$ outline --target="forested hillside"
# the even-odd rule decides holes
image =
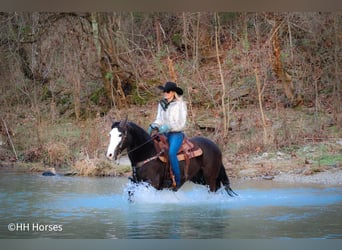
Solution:
[[[342,89],[341,76],[342,54],[342,13],[215,13],[211,12],[189,13],[138,13],[134,12],[112,13],[0,13],[0,114],[1,118],[0,135],[0,160],[4,162],[36,162],[45,166],[65,167],[78,166],[80,172],[86,163],[105,167],[104,154],[108,141],[107,134],[112,120],[124,119],[127,113],[129,119],[145,127],[153,120],[160,94],[156,87],[168,80],[176,81],[184,90],[189,112],[188,135],[205,135],[216,141],[226,153],[227,161],[242,155],[284,149],[291,151],[308,142],[328,141],[334,138],[341,138],[342,114]],[[334,149],[334,154],[342,154]]]

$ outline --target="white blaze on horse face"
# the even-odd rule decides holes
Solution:
[[[111,160],[113,159],[116,147],[118,146],[122,139],[122,133],[117,129],[119,128],[113,128],[110,133],[110,143],[108,147],[106,156]]]

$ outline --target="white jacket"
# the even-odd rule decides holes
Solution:
[[[153,123],[154,126],[155,124],[158,128],[159,127],[163,125],[167,125],[170,129],[169,132],[180,132],[185,129],[186,125],[187,110],[186,103],[182,100],[176,100],[171,102],[166,110],[167,111],[164,111],[160,103],[158,106],[158,111],[156,119]]]

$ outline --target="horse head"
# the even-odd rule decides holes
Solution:
[[[128,128],[127,116],[126,119],[120,122],[114,122],[112,125],[111,130],[109,134],[110,138],[110,142],[107,151],[106,155],[108,159],[113,160],[117,160],[118,155],[127,147],[127,126]]]

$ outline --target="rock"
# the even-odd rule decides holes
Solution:
[[[63,175],[65,176],[74,176],[78,174],[77,172],[68,172]]]
[[[41,174],[44,176],[55,176],[56,175],[56,171],[55,168],[50,168],[48,169]]]
[[[274,178],[274,176],[265,175],[261,177],[263,178],[261,179],[268,180],[273,180]]]

